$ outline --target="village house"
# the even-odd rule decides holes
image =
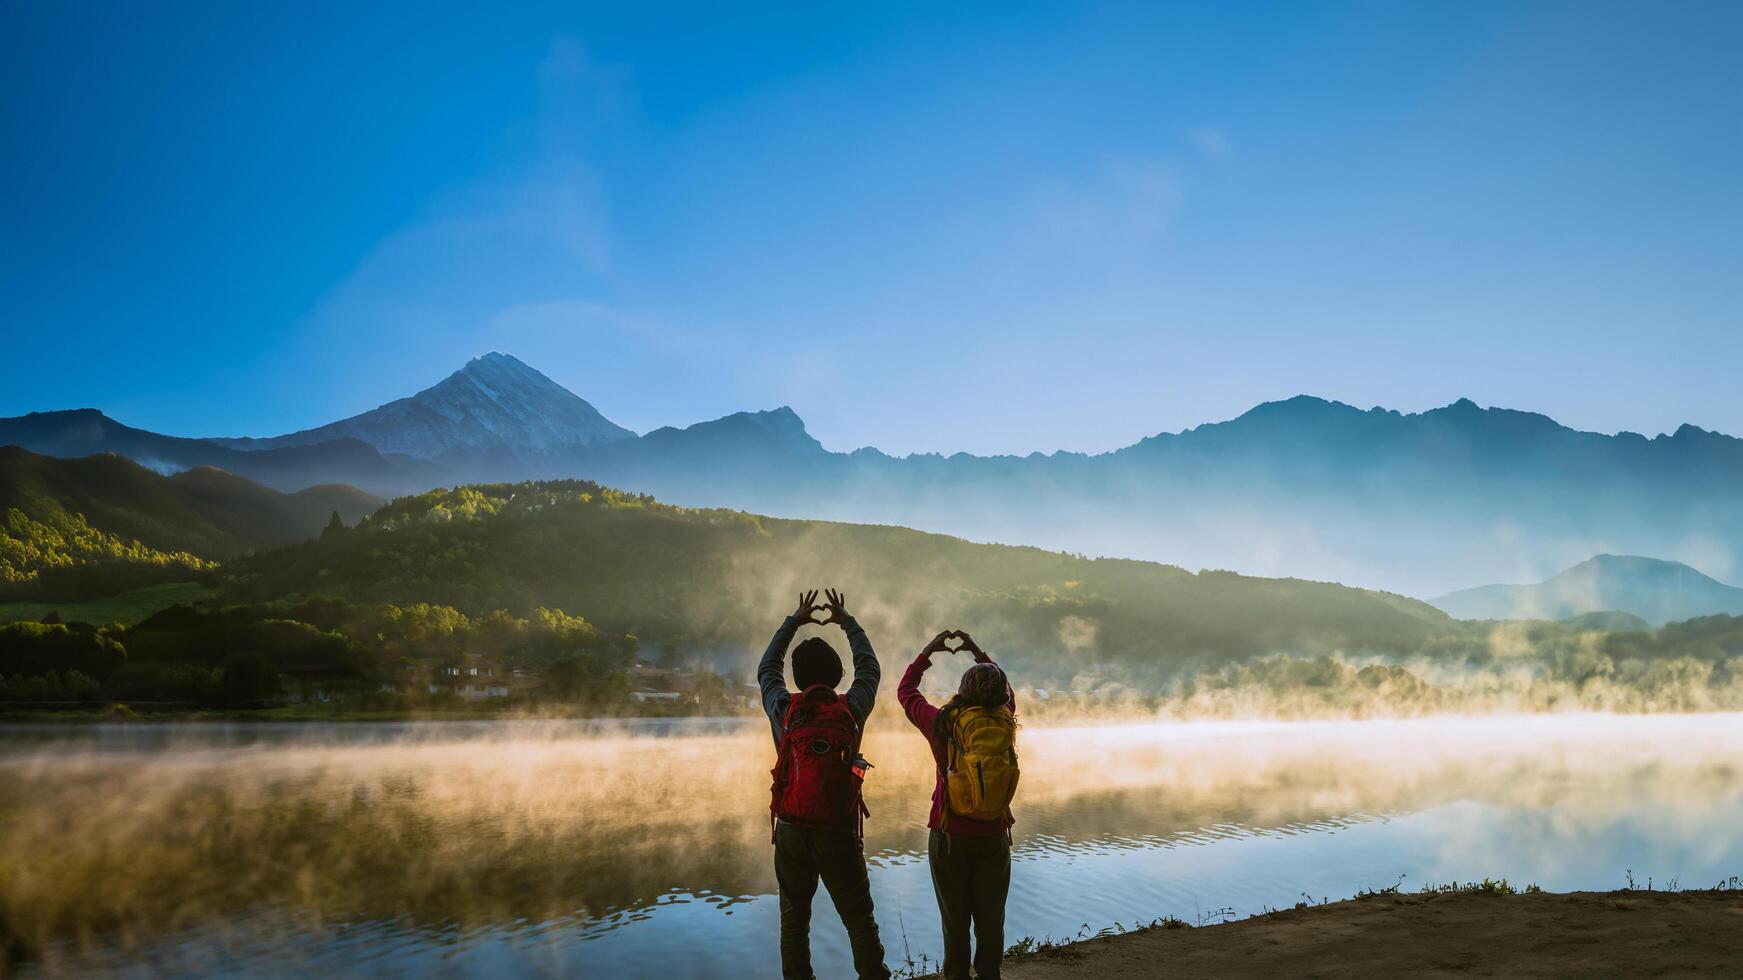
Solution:
[[[488,664],[449,662],[436,667],[427,682],[427,691],[433,695],[450,692],[465,700],[483,700],[508,697],[511,693],[507,681],[495,681],[496,668]]]
[[[696,703],[698,698],[693,689],[694,683],[693,675],[687,672],[669,669],[638,662],[629,671],[632,688],[629,694],[630,700],[636,703],[662,702],[677,703]]]

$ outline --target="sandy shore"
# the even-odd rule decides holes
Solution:
[[[1200,928],[1161,928],[1083,942],[1006,962],[1004,976],[1016,980],[1092,977],[1102,980],[1132,980],[1136,978],[1445,977],[1743,976],[1743,891],[1622,892],[1498,895],[1476,893],[1380,895]]]

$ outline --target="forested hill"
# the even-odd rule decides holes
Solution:
[[[396,500],[350,529],[226,566],[220,588],[238,603],[325,596],[360,604],[440,604],[473,616],[502,608],[524,616],[543,606],[585,616],[608,634],[635,633],[647,647],[728,666],[757,651],[803,588],[840,587],[891,661],[904,658],[931,633],[950,626],[969,629],[989,647],[1038,665],[1059,679],[1110,662],[1169,673],[1272,653],[1417,651],[1448,618],[1415,600],[1331,584],[1187,570],[1149,562],[1083,558],[1031,548],[981,544],[895,527],[770,519],[731,511],[683,509],[579,480],[459,487]]]
[[[0,446],[0,589],[8,595],[52,594],[54,598],[76,598],[190,575],[237,554],[286,544],[318,535],[335,512],[352,523],[380,505],[379,500],[347,486],[321,486],[285,495],[220,470],[200,468],[165,477],[127,459],[108,454],[75,459],[44,457],[14,446]]]
[[[883,657],[886,690],[916,649],[938,629],[965,628],[1028,685],[1121,703],[1164,697],[1183,715],[1295,717],[1456,710],[1734,710],[1743,704],[1743,619],[1715,616],[1647,631],[1639,621],[1464,623],[1413,599],[1326,583],[1262,578],[965,541],[896,527],[769,519],[734,511],[684,509],[584,481],[458,487],[396,500],[358,522],[300,543],[232,558],[213,568],[197,562],[167,569],[204,586],[115,625],[20,622],[0,625],[0,700],[110,699],[234,705],[260,703],[288,690],[335,686],[359,704],[411,708],[461,704],[455,677],[511,679],[513,704],[566,704],[609,713],[627,708],[633,686],[666,669],[709,711],[744,705],[754,660],[802,588],[841,587]]]

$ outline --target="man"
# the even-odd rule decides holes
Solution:
[[[813,899],[820,878],[848,931],[858,980],[886,980],[889,976],[875,920],[859,827],[863,811],[857,788],[865,766],[858,754],[859,734],[875,703],[881,671],[869,638],[845,608],[845,596],[829,589],[826,604],[818,605],[816,590],[801,594],[797,610],[778,627],[756,671],[777,751],[773,805],[775,865],[780,900],[780,948],[784,980],[816,980],[811,968],[809,929]],[[808,638],[792,650],[792,676],[799,689],[797,702],[784,683],[784,659],[798,628],[806,623],[842,626],[853,657],[854,679],[844,695],[834,693],[844,675],[840,654],[822,637]],[[821,621],[812,617],[820,609],[828,613]],[[847,767],[832,773],[828,767]]]

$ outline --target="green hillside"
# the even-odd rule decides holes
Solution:
[[[200,574],[201,591],[139,590],[105,603],[44,602],[3,608],[52,620],[0,625],[0,701],[103,701],[248,706],[285,696],[335,692],[365,710],[446,710],[463,705],[458,691],[476,683],[512,688],[496,705],[557,704],[588,712],[633,710],[628,693],[650,683],[674,684],[693,699],[672,711],[741,709],[752,662],[802,588],[840,587],[884,657],[887,683],[930,634],[947,627],[968,629],[1026,685],[1070,694],[1055,705],[1068,712],[1080,690],[1098,702],[1143,703],[1190,715],[1350,715],[1495,710],[1698,710],[1743,708],[1743,619],[1719,616],[1643,631],[1638,621],[1469,623],[1407,598],[1326,583],[1271,579],[966,541],[902,528],[774,519],[730,511],[677,508],[584,481],[459,487],[396,500],[358,522],[284,547],[239,556]]]
[[[169,582],[131,590],[110,596],[69,602],[51,601],[0,603],[0,623],[45,619],[94,624],[134,624],[172,605],[197,603],[213,597],[213,591],[196,582]]]
[[[288,496],[218,470],[200,469],[167,477],[113,454],[62,460],[8,446],[0,448],[0,594],[7,598],[65,600],[105,595],[154,583],[190,578],[235,555],[294,542],[318,534],[336,510],[343,519],[356,521],[380,502],[349,487],[315,487]]]
[[[987,643],[1038,662],[1063,681],[1077,671],[1113,662],[1168,671],[1273,653],[1383,652],[1418,649],[1448,617],[1414,600],[1323,583],[1255,578],[1224,572],[1199,573],[1148,562],[1083,558],[1031,548],[981,544],[900,528],[772,519],[728,511],[676,508],[585,482],[564,481],[447,489],[395,501],[352,529],[228,567],[220,588],[231,600],[256,602],[320,595],[363,604],[439,603],[473,616],[499,608],[521,616],[543,606],[583,615],[609,634],[627,633],[720,663],[741,658],[762,643],[803,586],[845,588],[861,618],[897,657],[946,625],[971,629]]]

